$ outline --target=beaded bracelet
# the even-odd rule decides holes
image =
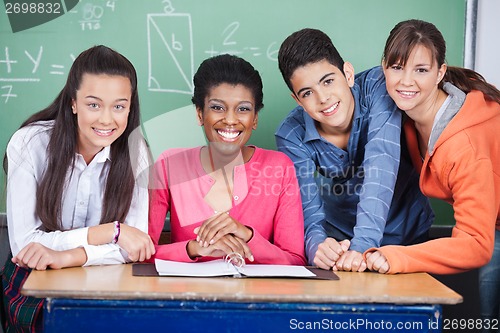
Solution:
[[[114,231],[112,243],[115,244],[117,243],[120,235],[120,225],[119,221],[114,221]]]

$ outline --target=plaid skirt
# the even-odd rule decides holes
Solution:
[[[44,299],[23,296],[20,291],[30,272],[30,269],[22,268],[13,263],[9,258],[0,274],[1,275],[3,291],[3,309],[6,314],[6,323],[4,323],[7,333],[14,332],[41,332],[43,327],[42,316]]]

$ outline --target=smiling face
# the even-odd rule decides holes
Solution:
[[[344,133],[350,130],[350,126],[354,110],[354,99],[350,89],[354,83],[354,71],[351,64],[347,62],[344,65],[344,75],[339,68],[331,64],[326,60],[322,60],[296,69],[290,79],[293,90],[292,96],[304,109],[310,117],[316,121],[319,129],[326,133]]]
[[[251,90],[240,84],[234,85],[223,83],[210,89],[204,101],[204,109],[197,108],[198,119],[201,126],[203,125],[208,142],[216,144],[212,146],[227,149],[226,153],[233,153],[243,148],[250,138],[253,130],[257,128],[258,115],[255,109],[255,100]]]
[[[131,85],[128,78],[121,76],[98,75],[90,74],[84,74],[79,89],[76,93],[76,99],[72,101],[72,111],[77,116],[78,130],[78,137],[77,141],[78,151],[82,155],[88,164],[97,153],[105,147],[111,145],[116,139],[120,137],[125,130],[127,126],[131,100]]]
[[[438,66],[437,61],[434,59],[430,50],[422,45],[417,45],[410,54],[409,58],[404,66],[398,63],[394,64],[384,64],[384,72],[386,80],[386,85],[388,93],[400,109],[406,112],[411,118],[420,117],[425,117],[425,112],[435,112],[433,105],[437,99],[439,92],[438,84],[442,79],[446,71],[446,65]]]

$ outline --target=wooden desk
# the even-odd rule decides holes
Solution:
[[[462,302],[462,297],[427,274],[382,275],[374,273],[360,273],[338,272],[339,280],[334,281],[299,279],[204,278],[150,277],[133,277],[131,265],[114,265],[32,272],[23,287],[22,294],[47,299],[44,310],[45,332],[131,332],[145,332],[149,329],[158,332],[274,332],[303,331],[380,332],[391,330],[401,332],[439,332],[441,325],[441,304],[456,304]]]

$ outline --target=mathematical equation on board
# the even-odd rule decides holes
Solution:
[[[189,94],[193,92],[192,78],[194,74],[194,55],[192,22],[190,14],[182,14],[169,13],[165,14],[148,14],[147,40],[148,44],[148,91]],[[235,36],[241,24],[235,21],[230,23],[222,32],[220,44],[211,44],[208,49],[203,50],[202,59],[224,53],[236,55],[247,59],[251,57],[261,57],[273,61],[277,61],[278,46],[277,42],[272,42],[264,49],[257,46],[239,46]]]
[[[25,83],[40,83],[45,78],[52,76],[66,76],[70,66],[75,59],[75,55],[68,52],[68,56],[60,61],[44,61],[44,46],[40,46],[22,50],[15,47],[6,47],[0,51],[0,100],[6,104],[12,99],[19,96],[15,86]],[[66,15],[76,15],[79,17],[76,21],[82,31],[92,31],[99,30],[103,27],[102,22],[106,13],[111,13],[115,11],[118,0],[96,0],[92,2],[83,3],[69,11]],[[21,70],[26,73],[26,69],[31,69],[27,75],[16,74]],[[41,68],[41,64],[44,64],[49,62],[48,67]]]
[[[265,50],[261,49],[260,47],[252,46],[243,47],[242,49],[230,49],[238,44],[238,43],[235,37],[237,32],[240,27],[240,23],[236,21],[231,23],[226,27],[222,33],[224,37],[223,39],[222,46],[228,48],[223,52],[241,56],[248,53],[250,55],[255,57],[264,56],[270,60],[277,61],[278,47],[279,45],[274,41],[269,44]],[[215,50],[213,44],[211,49],[204,52],[209,57],[214,56],[222,52]]]
[[[67,71],[75,59],[75,55],[70,53],[64,61],[56,63],[51,63],[46,67],[42,68],[39,66],[43,63],[44,53],[44,47],[40,46],[36,49],[26,49],[22,55],[16,56],[11,56],[9,47],[5,47],[2,54],[0,49],[0,97],[6,105],[11,98],[18,97],[15,87],[15,83],[41,83],[43,77],[52,76],[66,76]],[[13,76],[17,69],[23,69],[24,72],[29,72],[28,75],[18,76]]]
[[[194,74],[194,57],[193,34],[192,17],[190,13],[177,12],[171,0],[163,0],[164,7],[162,13],[153,13],[147,14],[148,73],[148,91],[165,92],[185,94],[192,94],[193,90],[192,78]],[[228,23],[219,36],[211,36],[210,40],[216,41],[203,50],[201,55],[203,59],[224,53],[236,55],[247,59],[251,57],[256,58],[261,57],[276,63],[279,45],[276,41],[271,41],[263,47],[239,42],[241,24],[238,20]],[[260,43],[262,38],[256,38]]]
[[[81,18],[78,22],[80,25],[82,31],[93,30],[100,30],[102,26],[101,22],[105,13],[109,11],[114,13],[116,6],[117,0],[110,1],[103,0],[100,4],[92,3],[88,3],[84,4],[81,8]],[[73,10],[69,13],[78,14],[78,10]]]
[[[157,13],[144,14],[147,19],[147,50],[138,52],[145,53],[139,57],[148,62],[148,90],[154,92],[165,92],[183,94],[192,94],[193,90],[192,79],[194,72],[194,50],[193,33],[199,33],[192,29],[192,13],[177,13],[171,0],[162,0],[160,9]],[[44,45],[35,45],[25,49],[12,46],[6,46],[0,50],[0,101],[5,104],[19,96],[19,84],[38,84],[51,77],[60,76],[66,76],[69,69],[76,56],[69,51],[63,54],[61,60],[53,61],[50,56],[44,55]],[[262,47],[262,38],[256,38],[257,44],[242,41],[241,32],[242,24],[238,21],[232,21],[227,24],[220,34],[211,38],[214,42],[202,48],[197,55],[201,60],[207,58],[224,53],[236,55],[247,59],[258,58],[276,62],[279,46],[278,42],[274,41],[265,42]],[[77,23],[83,31],[105,30],[107,22],[106,18],[118,8],[119,0],[95,0],[91,2],[83,2],[68,13],[72,15],[79,15],[80,19],[72,21]],[[31,69],[28,74],[19,74],[28,72],[27,68]]]
[[[255,57],[263,56],[272,61],[277,61],[277,57],[279,45],[276,41],[269,42],[266,47],[252,46],[242,46],[238,41],[238,37],[241,25],[240,21],[233,21],[227,25],[220,35],[222,41],[218,47],[212,44],[210,49],[204,50],[204,54],[208,58],[222,53],[226,53],[246,57],[250,56]],[[187,20],[189,24],[185,27],[181,24],[180,29],[187,29],[192,37],[191,13],[181,13],[177,12],[171,0],[162,0],[163,8],[159,14],[153,13],[148,15],[148,26],[151,22],[151,18],[154,17],[171,21],[177,23],[182,20]],[[170,42],[173,49],[178,51],[182,51],[183,45],[176,38],[176,31],[167,29],[163,32],[171,32],[171,37]],[[169,27],[176,27],[176,25],[171,23]],[[262,38],[254,38],[260,41]],[[166,43],[170,39],[165,39]],[[192,40],[189,42],[192,44]]]

